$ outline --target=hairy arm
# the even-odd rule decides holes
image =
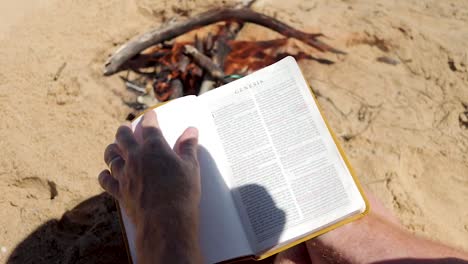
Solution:
[[[430,263],[436,263],[439,261],[446,263],[455,261],[446,261],[450,258],[468,259],[468,255],[465,253],[438,243],[419,237],[410,233],[401,226],[396,218],[375,199],[368,193],[370,199],[372,212],[367,216],[323,235],[316,239],[306,242],[312,261],[319,256],[324,257],[333,263],[406,263],[413,262],[417,259],[424,260]]]
[[[201,192],[199,167],[197,155],[198,137],[198,131],[194,128],[188,128],[178,139],[173,149],[168,145],[159,128],[156,115],[152,110],[143,116],[134,133],[128,126],[121,126],[116,133],[116,143],[109,145],[105,152],[104,158],[110,169],[102,171],[98,178],[102,187],[119,201],[136,227],[136,243],[138,263],[201,263],[202,258],[200,252],[198,236],[199,216],[199,207]]]
[[[201,263],[201,258],[198,239],[198,216],[195,214],[189,214],[186,212],[175,212],[171,211],[166,213],[160,212],[156,212],[149,217],[147,217],[141,222],[137,231],[136,246],[137,244],[137,257],[140,263]],[[163,219],[156,221],[154,219]]]

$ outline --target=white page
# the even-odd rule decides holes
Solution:
[[[229,190],[220,175],[223,171],[224,155],[217,140],[211,119],[207,118],[211,113],[199,106],[196,96],[185,96],[155,109],[162,132],[170,146],[174,145],[177,139],[187,127],[191,126],[199,128],[199,142],[201,149],[199,153],[202,193],[200,209],[200,242],[204,263],[212,263],[247,255],[253,254],[243,229]],[[135,243],[135,228],[130,222],[125,212],[121,206],[122,216],[133,263],[137,263]],[[132,124],[134,129],[140,118],[137,118]]]
[[[223,174],[230,188],[232,188],[237,207],[252,245],[256,245],[256,252],[264,251],[330,225],[352,214],[364,211],[365,204],[325,124],[295,61],[291,56],[277,63],[199,97],[200,101],[209,106],[226,154],[231,170],[229,174]]]

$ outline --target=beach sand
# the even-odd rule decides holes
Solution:
[[[0,2],[0,150],[0,262],[23,263],[124,263],[126,258],[113,202],[97,184],[97,175],[105,166],[102,157],[105,146],[112,141],[116,129],[130,111],[121,99],[129,95],[118,76],[102,77],[102,69],[106,58],[129,38],[161,24],[164,20],[181,14],[180,7],[192,15],[227,1],[178,1],[176,5],[168,1],[130,0],[60,1],[56,0],[38,1],[19,0],[11,3]],[[344,0],[331,3],[325,0],[305,1],[260,1],[253,5],[254,9],[276,17],[293,26],[309,32],[323,32],[326,36],[325,41],[345,51],[347,55],[322,54],[298,42],[305,52],[336,62],[328,66],[312,60],[302,60],[300,64],[306,77],[316,92],[325,115],[338,136],[362,183],[401,219],[402,224],[413,233],[468,250],[468,129],[459,121],[468,106],[468,3],[464,1],[426,1]],[[247,25],[239,36],[245,39],[270,39],[278,35],[261,27]]]

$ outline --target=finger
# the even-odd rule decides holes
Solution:
[[[138,144],[131,129],[129,125],[123,125],[118,128],[116,135],[116,143],[121,151],[123,159],[127,159],[128,155],[128,153],[134,150],[138,145]]]
[[[155,111],[149,111],[145,113],[140,122],[141,123],[142,131],[142,139],[145,140],[149,138],[162,137],[162,134],[160,130],[159,125]]]
[[[111,174],[116,180],[120,180],[123,178],[124,172],[125,162],[122,157],[118,156],[111,160],[109,164],[109,169]]]
[[[134,131],[134,136],[138,144],[143,144],[143,139],[142,132],[141,119],[136,123]]]
[[[122,155],[121,151],[116,143],[111,143],[113,144],[108,145],[105,150],[104,153],[104,159],[105,163],[109,166],[111,161],[115,159],[117,157]]]
[[[174,151],[184,160],[191,162],[195,165],[199,164],[198,163],[197,153],[198,143],[198,129],[193,127],[188,127],[182,134],[178,139],[174,147]]]
[[[114,143],[109,145],[108,146],[105,151],[104,158],[105,161],[107,165],[110,170],[112,176],[117,179],[117,180],[122,179],[124,171],[125,161],[121,156],[121,152],[117,144]]]
[[[101,187],[114,197],[114,198],[119,199],[120,195],[119,188],[119,182],[110,174],[109,170],[104,170],[99,174],[98,179],[101,186]]]
[[[166,150],[170,150],[170,147],[164,137],[159,127],[159,123],[158,122],[156,113],[153,111],[149,111],[143,116],[140,122],[141,128],[141,134],[142,140],[147,147],[157,151]]]
[[[150,110],[152,111],[146,111],[141,120],[143,126],[146,127],[150,127],[159,128],[159,125],[156,113],[154,110]]]

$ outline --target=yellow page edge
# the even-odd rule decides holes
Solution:
[[[368,214],[370,210],[370,206],[369,202],[359,181],[348,159],[335,134],[331,128],[326,118],[323,114],[323,112],[315,95],[310,85],[309,86],[309,90],[316,104],[329,132],[331,135],[335,144],[347,167],[365,203],[366,209],[361,213],[347,218],[341,221],[311,234],[303,238],[299,239],[284,246],[276,249],[254,257],[255,260],[262,260],[269,257],[286,250],[299,244],[309,240],[323,234],[333,230],[344,225],[359,219]]]
[[[323,112],[315,95],[310,85],[309,86],[309,90],[316,104],[329,132],[331,135],[335,144],[347,167],[365,203],[366,207],[365,211],[360,214],[352,216],[332,225],[311,234],[307,236],[277,249],[268,252],[259,256],[254,256],[253,259],[258,260],[262,260],[269,257],[286,250],[299,244],[321,235],[349,223],[359,219],[368,214],[370,210],[370,205],[367,198],[364,193],[363,189],[348,159],[335,134],[331,128],[326,118],[323,114]],[[124,234],[124,238],[128,257],[129,259],[129,263],[133,263],[133,262],[130,256],[130,251],[127,240],[126,231],[121,218],[120,206],[117,200],[115,200],[119,216],[119,222]],[[145,113],[165,104],[171,101],[159,103],[147,109],[134,118],[134,120],[145,114]],[[239,257],[238,259],[234,259],[229,261],[234,261],[238,260],[245,259],[245,257]]]

